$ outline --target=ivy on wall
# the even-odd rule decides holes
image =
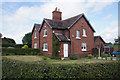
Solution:
[[[52,56],[54,57],[58,57],[59,56],[59,52],[58,52],[60,49],[60,43],[58,39],[56,37],[54,33],[53,34],[53,45]]]

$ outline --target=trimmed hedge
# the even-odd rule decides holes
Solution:
[[[35,62],[34,64],[22,62],[9,59],[3,57],[2,64],[2,78],[4,79],[9,78],[7,79],[11,78],[15,78],[19,79],[18,78],[23,80],[23,78],[33,78],[31,79],[35,80],[35,78],[40,78],[38,79],[42,78],[46,79],[55,78],[78,78],[86,80],[85,78],[90,78],[95,80],[95,78],[99,79],[104,78],[105,80],[107,79],[111,80],[112,79],[117,80],[115,79],[120,79],[120,71],[118,67],[120,64],[120,63],[116,62],[99,63],[83,64],[68,64],[64,65],[60,64],[51,64],[45,60],[40,62]]]
[[[40,49],[36,49],[28,48],[2,48],[2,56],[11,55],[38,55],[36,54],[40,53]]]

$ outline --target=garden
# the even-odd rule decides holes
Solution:
[[[61,60],[60,58],[56,57],[52,57],[52,58],[45,56],[44,56],[40,53],[39,49],[34,49],[28,48],[24,49],[20,48],[3,48],[2,62],[2,78],[5,79],[13,78],[17,78],[21,79],[26,78],[34,79],[43,78],[49,79],[50,78],[72,78],[70,79],[75,78],[84,79],[88,78],[95,79],[102,79],[100,78],[107,79],[120,79],[120,70],[119,66],[120,64],[119,60],[108,60],[96,59],[91,55],[87,55],[87,56],[83,58],[79,58],[75,56],[77,55],[71,55],[69,60]],[[107,55],[103,55],[104,57]]]

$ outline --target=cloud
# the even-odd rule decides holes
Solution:
[[[118,25],[117,21],[114,21],[110,23],[109,26],[109,27],[104,28],[102,32],[100,34],[106,42],[110,42],[114,43],[114,39],[118,37]]]
[[[38,23],[41,24],[41,23],[43,19],[43,18],[47,18],[51,19],[52,17],[52,12],[55,8],[56,7],[60,8],[62,12],[63,18],[64,19],[74,16],[79,14],[84,13],[87,15],[89,15],[88,12],[89,14],[88,10],[91,8],[93,8],[94,13],[95,11],[99,12],[98,11],[103,9],[108,5],[112,3],[111,1],[111,3],[107,3],[103,4],[93,1],[94,2],[86,2],[86,0],[82,0],[82,2],[77,1],[79,0],[75,0],[75,2],[70,1],[68,2],[67,2],[63,0],[57,1],[59,0],[55,1],[57,0],[52,0],[47,2],[43,4],[42,4],[39,6],[32,6],[28,7],[26,2],[26,6],[22,6],[18,8],[14,13],[13,11],[11,15],[9,11],[7,15],[2,15],[2,22],[3,26],[2,28],[2,32],[4,36],[13,38],[18,43],[22,43],[22,38],[26,33],[31,32],[33,27],[34,23]],[[114,25],[114,23],[111,23],[111,25]],[[11,0],[14,1],[16,0]]]
[[[104,16],[104,20],[107,20],[111,18],[112,16],[112,14],[107,15],[105,18]]]

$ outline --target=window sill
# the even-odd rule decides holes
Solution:
[[[76,39],[82,39],[80,37],[76,37]]]
[[[47,35],[42,36],[45,37],[47,37]]]
[[[48,51],[48,49],[43,49],[43,51]]]
[[[84,52],[88,50],[82,50]]]
[[[34,37],[35,40],[37,37]]]
[[[82,37],[88,37],[86,35],[82,35]]]

